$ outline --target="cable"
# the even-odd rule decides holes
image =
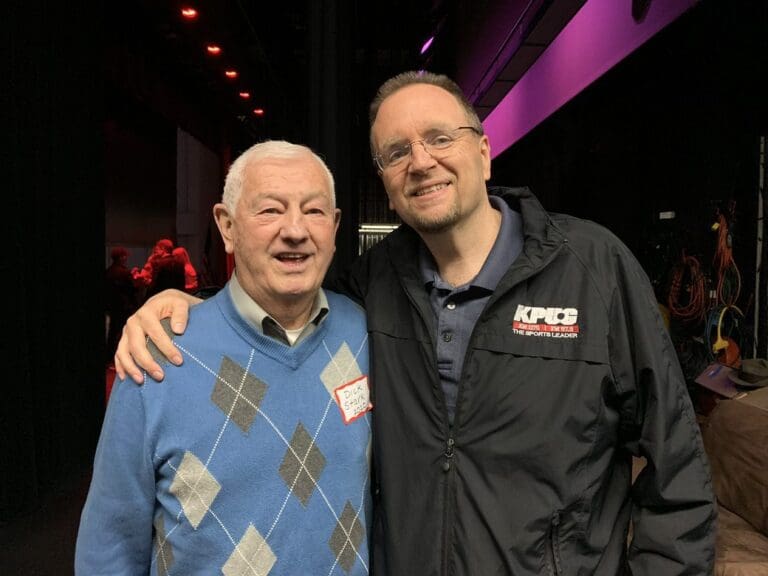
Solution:
[[[726,217],[720,212],[717,222],[711,227],[718,235],[713,263],[717,279],[716,288],[716,297],[719,303],[725,306],[734,306],[738,299],[741,287],[741,275],[733,258],[732,245],[732,239]]]
[[[699,262],[695,257],[686,255],[684,250],[680,262],[673,268],[671,285],[668,297],[668,307],[672,316],[687,322],[699,321],[704,319],[706,312],[706,282]],[[688,295],[687,302],[681,302],[681,292],[684,282]]]

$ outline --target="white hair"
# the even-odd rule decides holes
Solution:
[[[316,161],[327,177],[331,199],[332,207],[336,207],[335,187],[333,175],[325,163],[313,150],[308,147],[283,140],[269,140],[253,145],[236,158],[229,168],[224,185],[222,200],[230,214],[234,215],[242,190],[245,168],[252,163],[271,158],[286,159],[309,155]]]

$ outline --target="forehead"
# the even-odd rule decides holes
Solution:
[[[299,195],[321,192],[330,197],[329,182],[325,173],[313,157],[303,155],[290,158],[268,158],[249,163],[244,171],[243,193],[248,195],[271,194]]]
[[[444,89],[433,85],[423,84],[414,84],[402,88],[384,100],[381,105],[372,128],[372,135],[376,140],[387,139],[407,135],[414,131],[420,134],[423,130],[435,127],[454,127],[466,121],[466,113],[456,98]]]

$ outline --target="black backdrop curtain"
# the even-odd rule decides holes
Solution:
[[[2,203],[5,237],[1,247],[4,306],[0,328],[4,371],[0,397],[0,521],[35,508],[41,497],[71,476],[88,469],[103,412],[104,376],[104,321],[102,295],[104,263],[104,216],[101,151],[101,56],[99,3],[79,0],[65,3],[19,0],[2,3],[2,83],[0,113],[2,117]]]

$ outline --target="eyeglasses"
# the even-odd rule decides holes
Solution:
[[[386,148],[380,153],[373,156],[374,163],[380,171],[400,165],[411,156],[413,144],[421,144],[425,151],[434,158],[441,157],[441,153],[451,148],[462,136],[464,130],[470,130],[479,135],[483,134],[480,130],[474,127],[468,126],[461,126],[449,131],[435,131],[425,138],[405,143],[394,144]]]

